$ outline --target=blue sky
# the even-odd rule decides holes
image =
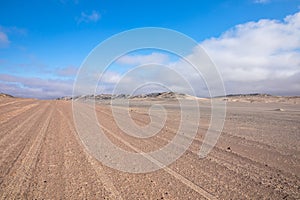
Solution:
[[[71,95],[73,82],[78,68],[90,51],[101,42],[113,35],[132,28],[149,27],[162,27],[176,30],[189,36],[198,42],[204,48],[220,69],[224,79],[227,93],[246,92],[264,92],[281,95],[300,95],[299,82],[299,73],[300,63],[298,58],[300,46],[297,37],[299,30],[299,16],[300,0],[222,0],[161,1],[157,0],[147,1],[130,0],[124,1],[101,0],[97,1],[70,0],[20,1],[12,0],[10,1],[1,1],[0,5],[0,91],[18,96],[42,98],[53,98],[61,96]],[[244,51],[254,60],[261,60],[261,63],[251,63],[249,67],[241,61],[230,62],[230,58],[239,58],[244,56],[238,56],[232,45],[227,42],[231,40],[247,49],[246,46],[252,46],[253,51]],[[255,37],[257,32],[269,39],[269,34],[278,42],[277,46],[271,45],[269,49],[264,49],[263,45],[256,41],[266,41],[263,37]],[[116,80],[125,69],[116,65],[107,76],[111,76]],[[163,55],[152,53],[140,54],[154,60]],[[230,53],[229,57],[223,59],[220,46]],[[293,84],[287,89],[277,87],[276,83]],[[254,77],[246,82],[232,77]],[[248,33],[254,35],[249,38],[258,38],[252,41],[245,39]],[[272,63],[272,60],[282,61],[282,66]],[[289,40],[294,40],[293,45],[287,44]],[[291,16],[292,20],[287,20],[287,16]],[[131,59],[135,59],[134,55],[129,55]],[[285,37],[287,40],[277,41]],[[290,33],[282,36],[283,32]],[[279,34],[272,34],[278,30]],[[275,31],[268,32],[270,28]],[[261,51],[259,55],[254,54]]]

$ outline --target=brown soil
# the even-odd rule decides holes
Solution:
[[[300,105],[294,102],[273,102],[269,103],[261,102],[227,102],[227,116],[223,132],[215,148],[205,159],[199,159],[197,154],[209,124],[210,112],[208,101],[199,100],[201,107],[201,119],[197,137],[184,155],[167,167],[151,173],[137,174],[126,173],[107,167],[87,154],[78,138],[73,120],[71,101],[42,101],[29,99],[1,98],[0,106],[0,199],[152,199],[300,199]],[[100,103],[96,106],[97,116],[106,135],[117,145],[129,151],[137,149],[146,152],[152,151],[161,147],[168,143],[175,134],[179,124],[180,116],[180,110],[174,101],[166,102],[160,102],[167,107],[168,119],[162,131],[154,137],[147,139],[138,139],[125,134],[119,129],[114,121],[109,104]],[[130,110],[131,117],[138,125],[145,126],[149,121],[147,102],[140,102],[136,100],[132,104]]]

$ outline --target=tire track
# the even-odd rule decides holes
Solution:
[[[238,180],[242,174],[242,176],[245,179],[255,180],[255,182],[260,183],[261,181],[261,176],[260,179],[253,179],[252,175],[249,176],[249,169],[247,169],[241,165],[238,165],[238,167],[235,167],[233,171],[232,166],[232,162],[231,164],[227,163],[224,165],[224,159],[222,159],[222,155],[223,157],[224,153],[229,154],[230,152],[218,149],[219,155],[220,153],[221,152],[222,152],[220,156],[214,158],[218,158],[214,160],[216,161],[216,164],[220,165],[220,164],[228,169],[225,171],[232,171],[233,174],[227,176],[232,178],[232,180]],[[286,193],[292,194],[296,192],[297,194],[297,188],[294,188],[294,191],[290,191],[290,188],[296,185],[294,180],[292,183],[290,186],[289,184],[284,186],[284,188],[282,184],[280,184],[283,189],[285,188]],[[194,151],[188,150],[187,152],[191,153],[193,156],[195,161],[196,160],[199,159],[197,155],[197,152],[198,148],[194,148]],[[248,159],[248,161],[250,161],[250,163],[247,163],[248,165],[254,167],[254,170],[257,170],[257,164],[254,164],[256,163]],[[163,140],[167,143],[171,142],[170,141],[170,140],[158,136],[159,139]],[[236,157],[238,155],[234,155],[232,154],[228,156],[230,157],[226,157],[230,160],[232,160],[231,156],[232,157]],[[265,190],[270,192],[268,193],[272,193],[275,191],[270,190],[267,187]],[[155,144],[154,142],[151,146],[156,145],[160,142],[159,141],[158,139]],[[240,169],[245,169],[245,171],[241,173]],[[197,147],[202,144],[196,144],[198,145],[193,145],[194,147],[197,146]],[[235,189],[235,193],[239,193],[239,191]],[[210,153],[216,156],[218,154],[214,153]],[[285,195],[281,195],[277,193],[278,196],[283,196]],[[248,182],[250,185],[249,181],[244,181],[244,183]],[[240,157],[240,159],[243,159],[243,157]],[[269,188],[269,184],[264,186],[268,186]],[[191,159],[191,163],[193,160],[193,159]],[[221,159],[223,162],[220,162]],[[101,121],[103,122],[103,118]],[[181,145],[176,144],[179,146]]]
[[[14,126],[15,128],[0,139],[0,150],[2,150],[2,153],[5,154],[6,152],[7,151],[11,149],[11,147],[15,147],[19,142],[23,140],[23,138],[26,138],[26,133],[28,133],[28,130],[31,129],[34,124],[38,123],[38,119],[45,113],[48,106],[49,105],[45,104],[37,109],[37,111],[33,113],[25,120],[21,123],[20,123],[16,126]],[[2,163],[1,160],[5,159],[3,157],[0,161],[0,163]]]
[[[18,109],[24,105],[33,104],[31,103],[35,103],[37,102],[32,100],[30,101],[31,100],[23,101],[20,100],[11,105],[10,104],[8,105],[3,105],[2,101],[1,103],[0,101],[0,115],[4,115],[9,112],[13,110]]]
[[[198,154],[199,146],[203,143],[201,133],[206,131],[205,127],[200,127],[198,135],[187,151],[177,160],[168,166],[168,168],[145,174],[134,174],[117,171],[102,164],[87,153],[78,136],[72,119],[71,103],[63,101],[35,101],[38,105],[23,112],[15,107],[24,106],[30,106],[34,101],[18,102],[14,99],[15,103],[11,102],[0,111],[1,119],[11,115],[11,119],[0,125],[0,192],[0,199],[130,199],[207,199],[212,198],[229,199],[300,199],[300,179],[298,175],[290,173],[275,166],[267,165],[269,160],[265,162],[258,159],[259,155],[247,156],[247,152],[239,152],[237,148],[248,148],[249,153],[253,148],[267,156],[274,156],[275,161],[277,156],[291,159],[277,151],[275,147],[262,143],[242,138],[225,132],[223,141],[216,146],[206,159],[199,160]],[[108,106],[96,106],[97,116],[107,137],[114,143],[125,150],[142,153],[151,151],[170,142],[176,132],[176,123],[179,119],[176,112],[170,114],[171,121],[167,121],[167,127],[150,140],[140,140],[125,134],[115,123]],[[132,119],[142,126],[149,122],[148,116],[138,112],[139,108],[130,110]],[[197,192],[195,186],[199,186],[208,193],[206,197]],[[149,160],[159,166],[164,167],[161,163],[148,156]],[[281,165],[288,167],[292,166],[288,160]],[[298,164],[300,159],[294,159],[294,165]],[[177,148],[184,148],[179,144],[175,144]],[[205,120],[211,116],[201,113],[205,115]],[[231,150],[226,148],[231,145]],[[85,120],[90,120],[87,116]]]
[[[20,114],[25,112],[31,108],[36,107],[34,106],[38,106],[37,103],[32,103],[28,105],[24,105],[20,107],[14,108],[10,110],[4,114],[0,114],[1,116],[1,120],[0,125],[3,124],[8,121],[12,119],[16,116]]]
[[[194,181],[189,181],[193,183],[193,185],[197,185],[197,184],[201,185],[207,185],[209,184],[204,184],[202,183],[206,183],[205,179],[210,180],[210,177],[215,174],[211,173],[209,174],[208,174],[205,172],[209,170],[202,170],[203,169],[203,165],[202,165],[197,168],[201,171],[195,172],[196,167],[193,168],[195,169],[190,169],[190,171],[194,173],[194,175],[192,174],[187,175],[189,176],[182,176],[184,177],[188,177]],[[181,169],[188,168],[189,164],[199,160],[199,158],[197,155],[196,158],[186,160],[186,157],[184,157],[184,159],[180,166],[178,167],[172,167],[172,165],[169,166],[176,169],[175,173],[177,171],[180,171]],[[162,146],[160,144],[162,140],[162,138],[159,138],[159,140],[152,141],[152,142],[147,144],[147,142],[141,144],[140,146],[147,147],[149,146],[154,147],[158,147],[154,149],[158,149]],[[195,177],[195,174],[201,174],[203,177],[199,178],[199,176],[196,176],[200,179],[195,179],[192,177]],[[128,141],[128,138],[121,137],[120,140],[125,141],[123,140]],[[242,193],[238,192],[238,190],[235,192],[241,194],[238,196],[243,196]],[[131,143],[130,141],[129,145],[135,144],[138,142],[136,142]],[[106,121],[103,119],[100,121],[103,123]],[[109,116],[104,119],[112,118]],[[163,140],[167,143],[170,141]],[[204,182],[199,182],[201,179]],[[110,125],[110,127],[116,127],[111,125]],[[102,129],[106,129],[106,131],[108,131],[105,127]],[[211,162],[206,164],[210,164],[211,166]],[[199,183],[196,184],[194,183],[197,182]],[[108,124],[108,122],[104,123],[107,124]],[[213,185],[211,182],[210,185]],[[130,139],[133,137],[129,137]],[[114,131],[118,132],[117,130]],[[213,191],[212,189],[209,190]],[[145,151],[148,152],[148,150]]]
[[[262,163],[267,157],[269,162],[279,163],[284,163],[280,169],[283,170],[288,163],[290,167],[288,173],[292,175],[297,175],[300,169],[296,163],[299,163],[299,159],[292,157],[288,157],[280,152],[274,147],[267,144],[235,136],[230,134],[223,131],[220,137],[218,143],[218,147],[213,147],[221,150],[226,151],[226,148],[232,144],[238,149],[242,149],[245,151],[252,152],[255,146],[256,152],[258,148],[262,155],[264,155],[265,159],[261,158],[259,160],[257,155],[255,160],[246,153],[241,154],[241,153],[237,154],[242,158],[247,158],[255,163],[259,163],[264,165],[266,165]],[[135,121],[139,121],[142,125],[145,120],[145,116],[141,116],[135,117]],[[199,142],[199,146],[202,146],[203,140],[197,136],[192,140]],[[168,130],[175,133],[177,132],[177,130],[168,126]],[[199,130],[207,131],[207,128],[199,127]],[[190,139],[188,136],[179,134],[180,137],[185,137]]]
[[[244,168],[247,172],[251,171],[254,176],[262,173],[267,175],[266,177],[274,176],[274,174],[278,174],[278,172],[283,173],[281,168],[276,168],[268,166],[268,169],[266,166],[260,159],[256,160],[245,155],[239,154],[241,153],[226,150],[226,147],[233,145],[238,149],[245,149],[249,152],[252,152],[253,149],[260,152],[266,156],[264,157],[271,157],[272,159],[269,158],[268,160],[276,160],[276,162],[283,163],[284,167],[288,164],[290,166],[289,171],[285,171],[285,175],[283,177],[281,174],[282,180],[286,177],[289,177],[290,181],[287,182],[293,182],[293,183],[300,181],[298,175],[298,181],[295,177],[295,174],[297,178],[297,172],[300,168],[295,164],[300,162],[297,158],[288,157],[284,155],[279,152],[274,148],[268,144],[262,143],[255,141],[249,140],[234,136],[223,131],[218,145],[213,148],[222,155],[218,157],[222,160],[225,160],[221,158],[227,154],[231,154],[226,157],[230,160],[237,158],[235,161],[242,160],[246,161],[245,166],[236,164],[240,167],[239,168]],[[195,145],[194,146],[198,147],[202,145],[203,141],[198,138],[194,138]],[[284,188],[288,189],[294,185],[285,184]],[[270,168],[273,168],[273,171],[277,171],[277,173],[270,174]],[[143,121],[142,117],[136,117],[135,120]],[[176,132],[176,130],[170,127],[168,129],[173,132]],[[197,149],[199,148],[194,148],[194,152],[197,156]],[[183,135],[179,135],[182,137],[187,137],[189,136]],[[200,130],[207,131],[203,128],[200,128]],[[170,140],[164,140],[168,143]],[[290,172],[291,170],[294,174]],[[274,178],[272,182],[274,183]]]
[[[18,103],[22,102],[31,101],[27,99],[13,99],[13,100],[6,103],[2,103],[0,104],[0,108],[4,107],[5,106]]]
[[[98,164],[96,160],[90,156],[86,151],[85,153],[89,163],[91,164],[92,168],[97,174],[99,178],[98,180],[103,184],[105,189],[110,192],[110,198],[122,200],[122,198],[120,194],[110,179],[105,173],[104,167],[103,169],[102,166]],[[78,141],[80,141],[78,137],[77,139],[77,133],[70,121],[62,112],[63,111],[59,110],[60,115],[62,116],[67,123],[68,127],[72,132]],[[86,150],[84,149],[86,148],[82,147],[83,150]]]
[[[64,154],[65,142],[63,133],[60,128],[63,126],[62,117],[59,116],[58,109],[56,105],[52,117],[51,121],[49,125],[47,133],[40,149],[40,152],[37,160],[36,167],[33,172],[33,176],[30,181],[30,185],[29,186],[25,193],[28,199],[64,199],[66,179],[64,179]]]
[[[168,167],[161,163],[157,160],[141,151],[141,150],[137,148],[125,140],[114,133],[110,130],[100,124],[99,124],[101,127],[103,129],[108,133],[133,150],[138,153],[139,153],[147,159],[158,166],[163,170],[172,176],[177,179],[185,185],[195,191],[199,194],[207,199],[216,199],[216,197],[212,194],[208,192],[201,187],[195,184],[191,181],[185,177]]]
[[[76,149],[79,151],[80,149],[80,154],[82,155],[82,159],[87,160],[83,163],[89,164],[86,166],[86,171],[88,168],[90,172],[91,169],[91,172],[96,173],[87,181],[93,181],[96,183],[92,183],[97,187],[101,187],[104,191],[102,193],[95,195],[97,196],[105,198],[110,197],[108,198],[115,199],[122,199],[122,198],[118,191],[113,184],[109,178],[105,173],[105,170],[90,156],[83,150],[85,150],[81,145],[77,137],[77,134],[70,120],[62,110],[64,108],[60,106],[61,109],[58,110],[59,114],[62,118],[62,120],[66,126],[66,128],[69,132],[69,136],[67,137],[72,137],[72,145],[76,145]],[[68,145],[64,146],[67,148],[67,152],[71,150],[72,149],[68,150]],[[68,164],[72,164],[67,162],[65,166],[68,168]],[[85,194],[87,199],[87,197],[92,194]],[[74,184],[79,184],[74,180],[73,180]],[[78,148],[79,145],[82,148]],[[83,191],[84,194],[87,191]],[[64,109],[65,112],[67,110],[65,109]]]
[[[39,119],[43,119],[43,116],[46,112],[47,107],[48,109],[48,104],[44,104],[39,112],[33,113],[32,114],[33,118],[30,119],[33,119],[27,123],[29,124],[23,124],[23,126],[20,126],[18,130],[15,131],[16,135],[10,134],[10,137],[7,138],[4,143],[1,143],[0,148],[1,152],[0,169],[0,185],[3,181],[3,178],[7,175],[14,166],[17,161],[18,161],[22,154],[37,134],[35,129],[33,127],[37,127],[39,123]]]
[[[172,182],[176,185],[180,185],[184,186],[180,181],[176,182],[171,175],[165,179],[158,173],[136,174],[128,173],[112,169],[106,166],[103,166],[106,172],[113,181],[117,188],[118,188],[124,199],[159,199],[163,198],[170,199],[178,199],[179,191],[175,191],[171,188]],[[177,195],[174,196],[166,189],[169,188],[169,190],[173,190]],[[190,192],[194,192],[192,189],[186,192],[187,196]],[[129,149],[126,145],[122,146],[127,150]],[[118,141],[113,137],[110,138],[113,140]],[[81,145],[81,141],[78,137],[78,141]],[[169,175],[167,172],[162,175]],[[97,161],[98,165],[102,164]],[[73,118],[70,115],[69,118]],[[172,177],[172,180],[169,178]],[[182,188],[180,191],[182,192]]]
[[[26,155],[21,162],[21,165],[16,170],[13,174],[13,176],[9,178],[11,179],[5,179],[9,182],[4,183],[4,188],[0,188],[2,189],[1,194],[1,198],[3,199],[15,197],[15,198],[19,198],[25,195],[26,198],[26,194],[22,193],[28,188],[29,184],[29,180],[32,176],[32,173],[35,168],[35,167],[43,139],[44,140],[49,124],[50,123],[53,111],[53,107],[52,107],[46,119],[43,123],[42,127],[29,150]]]
[[[18,115],[12,118],[11,119],[11,120],[4,122],[6,123],[1,124],[0,137],[0,142],[9,134],[10,134],[16,130],[14,129],[18,129],[28,122],[33,118],[34,114],[38,113],[40,109],[39,107],[41,104],[36,105],[38,106],[33,107]],[[28,113],[31,113],[29,117],[28,118]],[[42,104],[45,105],[45,104],[46,103]]]
[[[163,170],[171,175],[180,181],[188,187],[192,189],[207,199],[212,199],[210,200],[216,199],[214,195],[208,192],[201,187],[197,185],[188,179],[177,172],[166,166],[155,159],[153,157],[149,156],[143,152],[139,149],[135,147],[128,142],[123,139],[115,134],[105,127],[100,125],[105,131],[112,135],[116,138],[121,142],[122,142],[127,146],[134,150],[135,152],[139,153],[145,157],[147,159],[158,166]]]

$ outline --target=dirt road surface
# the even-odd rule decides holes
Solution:
[[[224,130],[215,148],[205,159],[199,159],[198,152],[209,124],[209,108],[204,102],[201,111],[201,121],[197,136],[184,155],[167,167],[151,173],[137,174],[126,173],[107,167],[86,153],[79,139],[74,125],[71,101],[48,101],[12,98],[1,98],[0,106],[0,199],[300,199],[300,109],[299,104],[284,103],[260,103],[227,102],[227,115]],[[173,103],[164,103],[169,111],[166,125],[159,134],[148,139],[140,139],[124,134],[116,125],[109,106],[105,104],[98,104],[96,108],[99,121],[106,135],[115,144],[128,151],[140,150],[146,152],[154,150],[167,144],[176,132],[180,118],[179,108]],[[142,126],[148,124],[147,107],[132,103],[129,113],[136,123]]]

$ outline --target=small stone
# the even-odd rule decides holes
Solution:
[[[277,108],[279,109],[275,109],[275,111],[282,111],[280,112],[285,111],[285,110],[281,108]]]

